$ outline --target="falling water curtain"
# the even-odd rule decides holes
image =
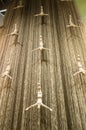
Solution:
[[[38,71],[39,57],[39,52],[37,51],[33,53],[31,51],[39,46],[39,38],[41,33],[43,39],[44,47],[51,49],[50,52],[44,51],[41,58],[45,59],[41,62],[41,83],[43,98],[42,97],[43,103],[52,108],[53,111],[51,112],[41,107],[40,130],[86,130],[86,76],[78,75],[75,77],[72,75],[78,70],[77,63],[77,56],[80,55],[82,65],[86,69],[86,46],[85,37],[86,39],[85,33],[84,26],[80,18],[74,3],[74,1],[60,0],[37,0],[39,1],[33,0],[22,0],[23,8],[15,9],[12,9],[19,4],[19,0],[13,0],[8,7],[7,12],[4,19],[4,26],[0,30],[0,75],[4,72],[9,61],[11,68],[11,74],[12,80],[7,77],[4,78],[0,77],[0,130],[38,130],[38,118],[39,116],[37,112],[37,107],[33,108],[28,111],[24,111],[27,107],[35,103],[37,99],[37,85],[39,73]],[[41,24],[41,17],[34,17],[34,14],[40,13],[40,8],[41,4],[43,6],[44,12],[50,16],[44,18],[44,22],[45,23]],[[17,24],[18,33],[18,37],[16,41],[14,37],[7,34],[9,34],[14,31],[14,25]],[[74,28],[75,27],[67,28],[69,22],[69,15],[71,15],[73,23],[80,27]],[[16,46],[12,43],[17,42],[21,43],[16,45]]]

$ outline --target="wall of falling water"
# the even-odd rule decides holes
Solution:
[[[85,38],[86,40],[85,32],[83,24],[80,20],[79,16],[74,5],[74,2],[70,1],[50,0],[42,0],[44,1],[38,0],[39,1],[33,0],[23,0],[24,8],[20,8],[15,10],[12,9],[18,5],[18,0],[13,0],[9,6],[4,21],[4,27],[0,29],[0,75],[5,71],[6,67],[9,63],[11,67],[11,72],[12,80],[5,76],[4,78],[0,78],[0,130],[38,130],[38,116],[39,118],[37,107],[33,108],[28,111],[24,111],[27,107],[35,103],[37,99],[37,84],[39,77],[39,71],[38,67],[39,59],[39,51],[31,52],[31,51],[39,46],[39,40],[40,34],[43,36],[44,47],[51,49],[50,51],[44,51],[42,55],[41,72],[41,84],[43,96],[43,103],[50,107],[53,111],[51,112],[41,107],[41,111],[40,130],[86,130],[86,93],[85,95],[86,87],[86,75],[77,75],[75,78],[73,75],[77,70],[77,56],[80,55],[81,61],[84,68],[86,67],[86,59],[85,61],[86,53],[86,45]],[[34,14],[39,13],[41,4],[42,6],[43,4],[44,12],[49,14],[49,17],[44,17],[44,21],[41,26],[41,17],[34,17]],[[70,13],[72,15],[73,21],[76,25],[81,26],[78,28],[69,28],[65,27],[69,24],[69,17]],[[6,35],[13,32],[15,23],[19,31],[18,39],[15,41],[15,36]],[[15,46],[13,42],[17,42],[21,43]],[[42,26],[42,31],[40,30]],[[19,45],[22,44],[23,46]]]

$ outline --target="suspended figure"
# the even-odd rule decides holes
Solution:
[[[14,31],[11,33],[7,35],[18,36],[18,32],[19,32],[17,28],[17,24],[15,24],[14,27]]]
[[[73,74],[75,76],[79,74],[81,74],[85,75],[86,74],[86,70],[84,69],[83,68],[80,60],[80,56],[78,54],[77,63],[78,67],[78,71],[77,72]]]
[[[20,44],[22,46],[17,40],[18,38],[19,32],[17,28],[17,24],[15,24],[14,27],[14,31],[11,33],[7,35],[10,36],[15,36],[14,39],[13,43],[16,47],[16,44]]]
[[[22,1],[20,0],[19,3],[20,4],[12,9],[17,9],[25,7],[22,5]]]
[[[42,93],[40,83],[38,83],[38,85],[37,92],[38,90],[37,95],[37,102],[29,107],[28,107],[24,110],[27,111],[32,108],[36,106],[37,106],[39,110],[41,106],[49,110],[50,111],[52,111],[52,109],[47,106],[46,105],[42,103]]]
[[[1,74],[2,79],[3,78],[7,77],[11,79],[13,78],[10,76],[11,71],[11,67],[10,64],[8,64],[4,73]]]
[[[72,17],[73,16],[69,15],[69,23],[66,27],[68,28],[73,27],[79,27],[79,26],[74,24],[72,21]]]
[[[43,47],[43,44],[42,35],[40,35],[40,40],[39,47],[31,51],[33,52],[39,50],[41,51],[46,50],[50,51],[50,49]]]
[[[48,16],[48,14],[45,14],[43,8],[43,6],[41,6],[41,12],[38,14],[33,15],[36,17],[41,16],[41,17],[44,16]]]

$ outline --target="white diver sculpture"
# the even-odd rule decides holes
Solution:
[[[49,110],[50,111],[52,111],[52,109],[47,106],[44,104],[43,105],[42,98],[42,93],[40,83],[38,83],[38,85],[37,92],[38,90],[37,95],[37,102],[34,104],[26,108],[25,111],[27,111],[32,108],[36,106],[37,106],[37,107],[39,110],[41,106]]]
[[[22,5],[22,1],[20,0],[19,3],[20,4],[12,9],[17,9],[25,7]]]
[[[73,16],[69,15],[69,24],[66,26],[67,28],[74,27],[76,28],[80,26],[74,24],[72,21],[72,17]]]
[[[13,78],[10,76],[11,68],[10,64],[8,64],[4,73],[1,74],[1,78],[7,77],[11,79]]]
[[[83,68],[80,60],[80,56],[78,54],[77,63],[78,67],[78,71],[77,72],[73,74],[75,76],[79,74],[81,74],[85,75],[86,74],[86,70],[84,69]]]
[[[17,24],[15,24],[14,27],[14,31],[9,34],[6,35],[11,36],[15,36],[15,38],[12,44],[13,45],[14,44],[16,46],[18,44],[22,46],[24,45],[20,44],[21,43],[17,41],[19,33],[18,29],[17,28]]]
[[[18,32],[19,32],[17,28],[17,24],[15,24],[14,27],[14,31],[11,33],[7,35],[15,36],[18,36]]]
[[[33,15],[36,17],[41,16],[41,17],[44,16],[48,16],[48,14],[45,14],[43,8],[43,6],[41,6],[41,12],[38,14]]]
[[[43,47],[43,44],[42,35],[40,35],[40,40],[39,47],[31,51],[33,52],[39,50],[41,51],[46,50],[50,51],[50,49]]]

